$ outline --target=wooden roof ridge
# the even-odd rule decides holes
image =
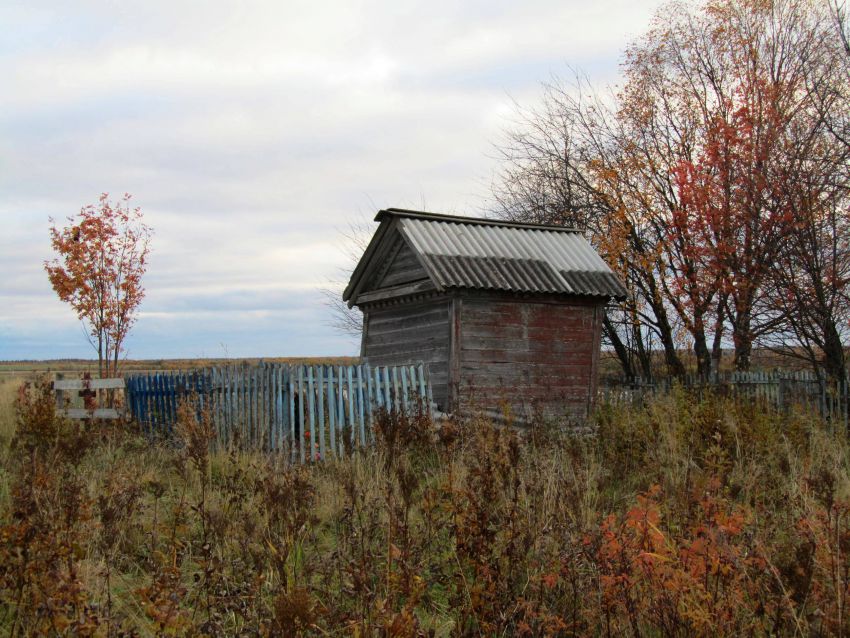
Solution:
[[[379,211],[373,220],[381,222],[388,217],[402,217],[427,221],[438,221],[462,224],[470,224],[510,228],[576,233],[584,233],[580,228],[527,222],[518,222],[500,219],[462,216],[391,207]]]

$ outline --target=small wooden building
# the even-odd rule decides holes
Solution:
[[[442,411],[460,413],[479,411],[518,422],[537,414],[559,417],[587,414],[595,395],[603,313],[610,298],[624,298],[625,288],[580,232],[566,228],[451,216],[399,209],[380,210],[375,219],[381,223],[352,275],[343,299],[364,312],[361,357],[372,365],[396,365],[423,361],[429,368],[435,402]]]

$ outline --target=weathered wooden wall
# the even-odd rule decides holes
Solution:
[[[368,309],[364,309],[364,329],[361,354],[365,362],[373,366],[392,366],[423,362],[428,368],[434,400],[439,410],[446,410],[448,391],[449,323],[449,302],[444,299],[431,299]]]
[[[586,415],[595,396],[603,308],[597,303],[563,302],[530,301],[506,296],[477,297],[467,296],[454,299],[452,339],[454,351],[451,364],[450,381],[457,408],[462,412],[479,410],[497,417],[509,415],[520,420],[538,413],[553,417]]]
[[[398,245],[391,253],[374,278],[374,284],[368,288],[372,290],[391,287],[406,283],[427,279],[428,275],[409,246],[400,239]]]

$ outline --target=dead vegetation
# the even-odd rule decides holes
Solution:
[[[15,393],[14,435],[4,440],[0,508],[0,628],[9,635],[389,635],[729,635],[768,634],[842,635],[850,628],[847,606],[850,577],[850,456],[844,435],[806,414],[777,415],[726,400],[696,401],[682,393],[659,399],[641,409],[601,408],[595,437],[573,437],[540,424],[525,434],[479,422],[435,426],[424,416],[380,415],[374,449],[356,451],[347,459],[300,468],[273,457],[230,450],[209,453],[211,430],[207,415],[185,406],[175,441],[152,444],[126,427],[72,424],[53,416],[53,398],[46,383],[36,382]]]

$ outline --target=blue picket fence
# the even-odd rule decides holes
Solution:
[[[432,405],[431,388],[426,369],[422,364],[390,367],[311,365],[262,363],[251,366],[217,366],[198,370],[126,375],[126,402],[133,417],[148,434],[172,434],[180,401],[196,396],[198,409],[206,409],[212,417],[218,444],[234,442],[245,448],[289,453],[293,460],[307,461],[332,455],[343,455],[347,447],[367,445],[374,439],[372,426],[375,413],[380,408],[414,411]]]

